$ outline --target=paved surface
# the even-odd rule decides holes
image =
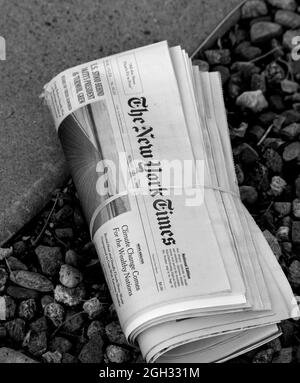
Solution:
[[[0,62],[0,243],[9,238],[39,211],[47,201],[52,191],[67,178],[67,170],[60,147],[49,113],[38,98],[44,84],[59,72],[71,66],[125,50],[165,39],[169,40],[170,44],[181,44],[190,54],[213,28],[240,0],[91,0],[23,0],[0,0],[0,34],[6,38],[7,50],[7,60]]]

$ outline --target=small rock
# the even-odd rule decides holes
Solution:
[[[264,157],[266,167],[276,174],[277,173],[281,173],[283,165],[283,162],[281,157],[274,149],[270,148],[266,149],[263,155],[263,159]]]
[[[232,74],[231,79],[236,83],[240,85],[242,84],[240,83],[246,80],[250,80],[252,75],[255,73],[260,73],[261,69],[251,62],[250,62],[237,61],[232,64],[231,68]]]
[[[65,353],[62,355],[62,359],[61,363],[69,363],[74,364],[72,363],[77,363],[78,361],[76,357],[69,353]]]
[[[251,44],[249,41],[244,41],[237,46],[235,50],[235,54],[242,60],[250,61],[259,56],[262,54],[262,50],[259,48],[252,45]]]
[[[290,214],[291,210],[291,203],[289,202],[275,202],[273,206],[275,211],[277,212],[280,217],[286,216]]]
[[[72,347],[72,343],[67,339],[63,337],[58,336],[51,340],[51,341],[49,345],[49,350],[53,352],[56,351],[60,352],[62,355],[70,351]]]
[[[103,360],[103,342],[102,338],[99,336],[91,339],[84,345],[78,357],[81,363],[101,363]]]
[[[283,69],[277,62],[274,61],[269,64],[266,67],[265,71],[264,71],[268,84],[273,85],[279,84],[283,81],[285,77],[285,73]]]
[[[213,67],[213,71],[219,72],[220,73],[222,85],[225,85],[229,79],[230,77],[230,72],[228,68],[224,66],[220,65]]]
[[[46,318],[44,317],[45,316],[41,317],[30,324],[30,329],[34,332],[38,333],[43,332],[48,330],[48,326]]]
[[[28,299],[36,299],[39,297],[39,293],[36,291],[30,289],[24,288],[17,286],[9,286],[7,289],[7,294],[13,298],[21,300]]]
[[[236,138],[243,138],[245,136],[248,126],[248,124],[244,122],[242,122],[239,127],[240,128],[231,128],[230,131],[230,136],[231,140],[235,139]]]
[[[274,119],[276,118],[276,114],[274,112],[269,111],[262,113],[258,116],[258,120],[263,127],[267,128],[272,124],[274,124]],[[273,129],[274,131],[274,128]]]
[[[269,349],[259,351],[254,357],[252,362],[255,363],[270,363],[272,360],[274,354],[274,350],[271,348],[267,348]]]
[[[28,339],[26,343],[26,347],[27,347],[29,353],[35,356],[40,356],[47,351],[47,336],[45,331],[38,332],[32,331],[28,334]]]
[[[90,299],[83,304],[83,309],[88,315],[90,320],[91,319],[95,319],[95,318],[100,316],[101,314],[105,312],[105,306],[100,302],[98,298],[94,297]]]
[[[7,262],[10,268],[10,270],[14,271],[17,270],[28,270],[27,266],[22,262],[16,258],[12,256],[11,255],[8,259],[7,257]]]
[[[49,295],[46,295],[42,297],[41,301],[41,305],[43,309],[49,304],[54,302],[54,298],[53,297]]]
[[[293,81],[287,79],[283,79],[285,80],[282,80],[280,84],[281,84],[281,88],[284,93],[292,94],[297,92],[299,88],[299,84]],[[299,17],[300,19],[300,14]]]
[[[79,312],[79,313],[72,310],[66,312],[65,322],[63,326],[64,331],[66,331],[70,333],[75,333],[79,331],[81,329],[85,322],[83,313]]]
[[[96,320],[92,321],[87,330],[87,337],[90,339],[94,337],[95,336],[103,336],[105,333],[105,328],[103,324],[99,321]]]
[[[300,27],[300,15],[294,12],[285,10],[278,10],[275,14],[275,22],[283,26],[291,29],[295,29]]]
[[[240,190],[241,201],[247,204],[253,204],[257,201],[258,195],[258,194],[255,188],[251,186],[250,186],[242,185],[244,186],[240,186],[239,190]]]
[[[268,348],[269,348],[273,349],[274,353],[276,353],[280,352],[281,348],[282,348],[281,343],[279,339],[280,338],[276,338],[270,342],[267,343]]]
[[[113,363],[124,363],[129,361],[130,359],[130,352],[127,350],[119,346],[115,345],[108,345],[106,349],[106,354],[109,361]]]
[[[275,356],[272,362],[273,363],[291,363],[292,361],[292,354],[293,350],[292,347],[287,347],[289,348],[282,348],[277,356]]]
[[[72,266],[65,264],[63,264],[60,269],[59,274],[59,279],[62,285],[69,288],[73,288],[79,285],[82,281],[82,275],[80,271]]]
[[[215,50],[207,50],[204,52],[209,65],[226,65],[230,64],[231,60],[231,54],[229,49],[217,49]]]
[[[288,30],[284,33],[282,41],[283,47],[287,49],[291,52],[291,50],[296,46],[292,43],[294,38],[300,35],[300,30],[290,30],[292,29]]]
[[[55,286],[54,294],[55,300],[62,303],[67,305],[68,306],[73,306],[77,305],[81,303],[85,296],[85,290],[83,285],[80,285],[75,288],[68,288],[64,286],[60,285]]]
[[[20,241],[18,241],[13,244],[13,252],[14,256],[19,257],[17,258],[22,258],[24,256],[27,249],[26,243],[22,240]]]
[[[264,140],[263,145],[262,145],[264,149],[271,148],[275,150],[279,149],[280,147],[284,145],[285,142],[282,140],[277,138],[273,138],[269,137]]]
[[[288,102],[292,102],[292,103],[296,102],[296,103],[300,102],[300,93],[296,93],[294,94],[285,96],[285,101]]]
[[[276,233],[276,237],[279,241],[284,242],[289,241],[289,238],[290,228],[286,226],[280,226],[277,231]]]
[[[278,196],[282,194],[287,185],[285,180],[278,176],[273,176],[271,182],[270,186],[271,192],[274,196]]]
[[[1,347],[0,350],[0,363],[11,363],[15,364],[22,363],[38,363],[38,362],[18,351],[5,347]]]
[[[13,318],[15,313],[16,307],[16,305],[13,299],[9,296],[3,295],[5,296],[0,296],[0,320],[7,320]]]
[[[279,133],[282,138],[286,140],[294,140],[300,133],[300,124],[298,123],[293,123],[289,125],[282,128]]]
[[[37,308],[36,303],[34,299],[27,299],[29,300],[22,301],[19,306],[19,316],[23,319],[27,320],[28,321],[32,320],[36,314],[37,310]]]
[[[44,315],[49,318],[54,325],[54,326],[58,327],[59,326],[63,323],[65,312],[63,307],[59,304],[55,302],[51,303],[49,303],[44,309]]]
[[[14,319],[6,323],[5,324],[5,328],[9,336],[13,341],[18,342],[22,342],[25,336],[25,321],[19,318]]]
[[[277,8],[288,10],[295,11],[297,7],[295,0],[267,0],[270,5]]]
[[[75,251],[70,249],[70,250],[67,251],[65,255],[65,263],[76,268],[77,268],[83,265],[84,261],[82,256],[81,256],[76,252]]]
[[[286,146],[283,152],[283,160],[286,162],[294,161],[296,160],[300,160],[300,142],[296,141],[298,142],[293,142]]]
[[[269,98],[269,106],[277,112],[282,112],[285,108],[285,106],[282,98],[281,95],[277,94],[271,94]]]
[[[254,91],[261,90],[264,94],[266,91],[266,86],[265,75],[263,74],[258,74],[256,73],[252,75],[251,82],[251,90]]]
[[[35,251],[43,273],[48,276],[53,276],[58,272],[63,260],[63,256],[60,248],[58,247],[52,247],[40,245],[35,250]]]
[[[265,132],[265,131],[262,127],[258,125],[251,126],[247,133],[250,139],[255,141],[255,143],[258,143],[263,136]]]
[[[203,60],[197,59],[198,60],[193,60],[193,65],[199,66],[198,67],[200,71],[202,71],[206,72],[209,71],[209,66],[208,62],[207,62]]]
[[[259,158],[259,156],[257,152],[249,145],[245,143],[242,144],[235,148],[234,154],[239,156],[240,161],[244,164],[247,165],[249,165],[255,163]]]
[[[289,267],[288,279],[292,286],[296,287],[297,289],[300,285],[300,263],[298,260],[294,260]],[[299,239],[300,240],[299,236],[298,234],[298,241]],[[299,240],[298,244],[300,243],[300,241]]]
[[[270,231],[264,229],[263,234],[269,245],[277,260],[281,257],[282,253],[281,248],[277,239]]]
[[[228,82],[227,86],[227,90],[228,94],[231,99],[236,99],[241,93],[242,85],[238,83],[235,82],[235,80],[232,75]]]
[[[8,278],[8,275],[5,269],[4,268],[0,268],[0,291],[3,291],[4,288]]]
[[[62,355],[57,351],[53,352],[48,351],[42,355],[43,360],[47,363],[61,363],[62,359]]]
[[[263,94],[261,90],[256,90],[258,91],[247,91],[243,93],[238,97],[236,101],[236,105],[242,107],[240,108],[249,109],[255,113],[261,112],[264,109],[268,107],[268,103]]]
[[[13,253],[13,247],[7,248],[1,248],[0,246],[0,260],[4,260],[6,258],[10,257]]]
[[[298,114],[300,111],[300,103],[296,103],[292,105],[294,111],[295,110]]]
[[[267,15],[268,11],[267,7],[264,1],[258,0],[249,0],[242,6],[241,11],[241,15],[242,19],[245,19],[254,18]]]
[[[32,272],[23,270],[19,271],[14,271],[10,274],[10,278],[12,282],[22,287],[34,290],[41,292],[46,292],[53,291],[54,286],[53,286],[52,282],[42,275],[37,273]]]
[[[284,125],[289,125],[295,122],[299,122],[300,120],[300,113],[295,111],[294,109],[288,109],[290,110],[286,110],[281,114],[284,118],[285,117]]]
[[[296,198],[298,199],[294,199],[292,205],[292,209],[294,217],[299,219],[300,217],[300,199]]]
[[[292,222],[293,224],[292,218],[289,216],[287,216],[282,219],[282,224],[283,226],[287,226],[291,228],[292,226]]]
[[[70,240],[74,237],[73,230],[72,228],[57,228],[59,229],[55,229],[55,235],[60,239],[65,240],[63,239]]]
[[[128,344],[119,322],[115,321],[113,321],[105,326],[105,332],[108,339],[110,343],[124,344]]]
[[[269,41],[273,38],[274,38],[278,37],[282,35],[282,26],[276,23],[275,23],[268,21],[261,21],[254,23],[251,27],[250,32],[251,42],[254,44],[263,44]]]

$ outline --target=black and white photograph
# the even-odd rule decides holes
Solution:
[[[79,368],[84,368],[85,380],[137,381],[180,378],[186,381],[203,378],[207,363],[243,373],[250,365],[299,364],[300,357],[300,0],[48,0],[0,0],[0,374],[7,364],[21,365],[30,364],[40,377],[56,372],[57,365],[69,364],[60,370],[80,379]]]

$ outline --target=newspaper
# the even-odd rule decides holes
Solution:
[[[166,41],[69,68],[53,78],[45,87],[44,95],[53,117],[77,190],[123,330],[129,342],[138,342],[146,361],[221,361],[257,346],[279,335],[277,323],[286,318],[299,315],[298,308],[288,283],[266,241],[248,212],[241,203],[233,163],[220,81],[218,74],[200,73],[180,47],[169,48]]]

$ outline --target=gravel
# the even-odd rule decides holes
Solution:
[[[203,70],[219,71],[222,81],[236,172],[242,200],[263,232],[291,284],[296,296],[300,296],[300,78],[300,63],[291,61],[292,37],[300,35],[300,14],[297,1],[292,0],[250,0],[242,8],[242,18],[239,23],[220,39],[216,45],[197,57],[194,62]],[[90,241],[88,227],[85,222],[72,181],[53,193],[51,201],[37,217],[0,250],[0,308],[4,308],[0,324],[0,361],[28,363],[34,361],[45,363],[120,363],[128,361],[134,363],[143,361],[136,348],[128,344],[121,328],[93,245]],[[300,362],[300,333],[298,323],[288,319],[282,323],[283,336],[239,358],[234,362],[253,363],[288,363]]]

